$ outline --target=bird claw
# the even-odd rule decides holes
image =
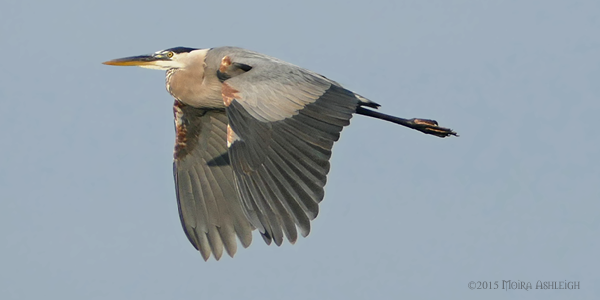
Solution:
[[[426,134],[429,134],[444,138],[451,135],[458,136],[456,132],[448,128],[440,127],[438,126],[438,122],[434,120],[414,118],[409,120],[414,126],[413,128],[422,132]]]

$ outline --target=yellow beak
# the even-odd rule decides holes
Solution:
[[[153,54],[154,55],[146,55],[134,56],[122,58],[114,59],[102,63],[106,65],[121,66],[135,66],[156,65],[156,61],[164,61],[169,59],[166,56]]]

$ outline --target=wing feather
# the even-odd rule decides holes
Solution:
[[[280,246],[284,236],[293,244],[297,239],[297,229],[304,237],[310,233],[310,221],[316,217],[319,211],[319,203],[323,198],[333,143],[338,140],[343,127],[347,125],[360,100],[351,92],[319,75],[284,62],[239,54],[227,59],[253,67],[248,71],[224,80],[223,95],[230,127],[237,138],[230,144],[229,151],[238,191],[244,210],[252,225],[259,229],[268,243],[272,240]]]
[[[174,107],[177,137],[174,158],[174,173],[180,217],[183,228],[189,240],[200,253],[206,261],[212,253],[217,260],[221,258],[224,249],[231,257],[237,252],[236,235],[244,248],[251,244],[251,233],[253,229],[244,212],[236,189],[227,148],[227,126],[228,120],[224,110],[213,110],[195,108],[176,101]]]

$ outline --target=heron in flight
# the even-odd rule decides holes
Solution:
[[[249,247],[253,230],[257,228],[267,244],[281,245],[285,238],[294,245],[299,233],[305,237],[310,233],[310,221],[317,216],[330,166],[331,148],[354,113],[393,122],[438,137],[457,136],[454,131],[438,126],[437,121],[424,119],[404,119],[380,113],[368,108],[377,108],[381,105],[343,87],[338,83],[319,74],[272,57],[245,49],[233,47],[222,47],[206,49],[175,47],[150,54],[110,60],[103,64],[118,66],[136,66],[154,69],[166,70],[166,89],[175,98],[174,113],[176,134],[174,154],[174,175],[180,219],[187,238],[206,260],[213,254],[216,260],[220,259],[224,250],[232,257],[237,251],[236,235],[243,247]]]

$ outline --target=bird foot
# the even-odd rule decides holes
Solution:
[[[412,124],[412,128],[416,130],[420,131],[426,134],[429,134],[444,138],[451,135],[458,136],[456,132],[448,128],[440,127],[438,126],[438,122],[434,120],[415,118],[409,120]]]

